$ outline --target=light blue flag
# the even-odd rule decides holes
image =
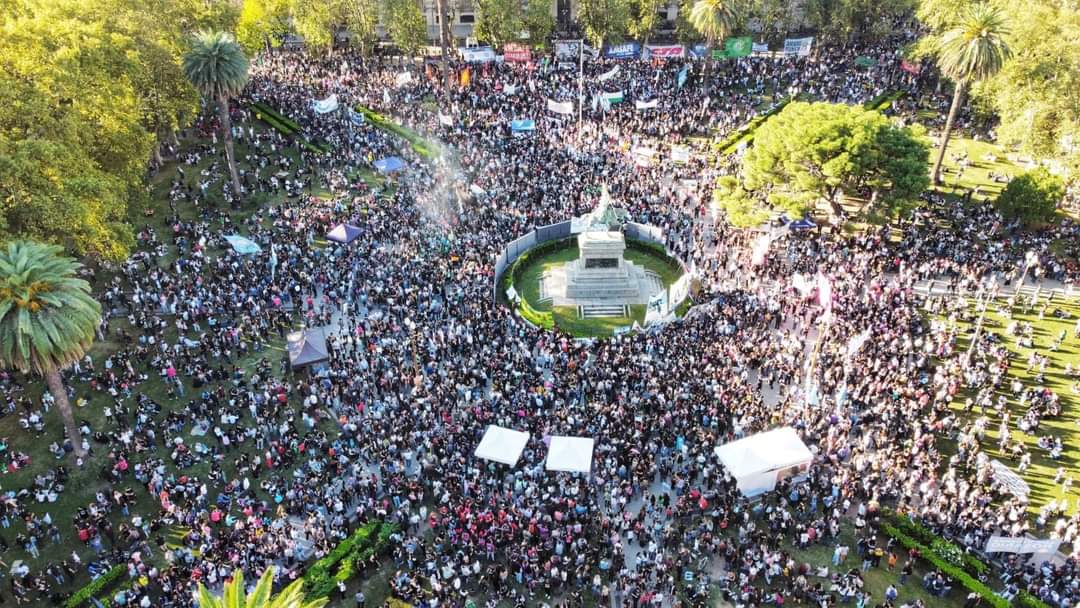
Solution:
[[[677,76],[677,88],[680,89],[684,86],[686,81],[688,77],[689,64],[686,64],[680,71]]]

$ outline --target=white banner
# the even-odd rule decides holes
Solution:
[[[395,79],[395,83],[397,87],[403,86],[412,82],[413,80],[412,74],[408,72],[402,72],[397,75]]]
[[[620,68],[617,64],[616,66],[607,72],[599,75],[598,78],[599,82],[604,82],[618,75]]]
[[[809,55],[812,47],[813,37],[786,39],[784,43],[784,56],[797,56],[804,57]]]
[[[686,273],[669,287],[669,296],[668,303],[672,311],[677,307],[688,297],[692,279],[691,273]]]
[[[1034,554],[1052,554],[1057,551],[1061,543],[1061,539],[1050,539],[1042,540],[1022,537],[1018,538],[991,536],[985,547],[985,552],[990,553],[999,552],[1003,553]]]
[[[646,102],[638,101],[635,102],[635,106],[637,110],[654,109],[658,107],[659,101],[658,99],[654,99],[654,100]]]
[[[846,349],[846,357],[849,358],[857,354],[862,347],[870,338],[872,333],[868,327],[867,329],[851,338],[848,343]]]
[[[763,53],[769,51],[769,45],[766,43],[758,43],[754,42],[752,45],[752,52],[757,53]]]
[[[579,48],[580,42],[576,40],[554,40],[555,55],[557,59],[577,58],[579,54]]]
[[[503,93],[507,95],[513,95],[518,91],[518,87],[514,85],[506,84],[503,89]]]
[[[443,125],[449,127],[453,127],[453,121],[451,116],[443,114],[440,111],[439,116],[439,122]]]
[[[548,98],[547,103],[547,109],[552,112],[567,115],[572,114],[574,110],[574,105],[572,101],[561,102],[557,102]]]
[[[1030,487],[1019,475],[1006,465],[998,460],[991,460],[990,465],[994,481],[1003,484],[1010,493],[1026,500],[1030,492]]]
[[[636,165],[646,167],[652,165],[652,160],[656,153],[655,149],[639,146],[635,146],[631,149],[631,153],[634,159]]]
[[[490,47],[476,47],[474,48],[458,49],[463,60],[470,63],[485,63],[494,61],[496,58],[496,52]]]
[[[791,278],[791,286],[795,289],[805,298],[811,294],[815,287],[814,282],[803,275],[799,273],[794,273]]]
[[[688,163],[690,160],[690,152],[689,147],[681,145],[671,145],[671,161],[678,163]]]
[[[332,94],[327,98],[323,100],[316,100],[312,102],[313,109],[318,113],[323,114],[335,111],[338,107],[338,99],[336,94]]]

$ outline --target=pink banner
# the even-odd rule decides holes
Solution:
[[[517,62],[526,63],[531,61],[531,52],[529,48],[523,45],[515,43],[509,43],[504,46],[503,52],[505,61],[510,62]]]

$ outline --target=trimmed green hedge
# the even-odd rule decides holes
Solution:
[[[904,97],[905,93],[902,91],[887,91],[864,103],[864,108],[869,110],[882,111],[891,107],[894,102]]]
[[[944,574],[962,585],[970,591],[977,593],[991,608],[1010,608],[1011,603],[997,594],[985,584],[970,575],[961,568],[954,565],[935,553],[930,548],[911,537],[890,523],[882,523],[881,530],[887,535],[897,540],[903,546],[908,549],[915,549],[920,553],[919,557],[927,561]]]
[[[361,527],[340,543],[327,555],[310,566],[303,576],[303,585],[305,596],[310,599],[330,596],[336,588],[339,581],[343,582],[355,575],[355,562],[366,560],[379,553],[387,547],[390,535],[397,529],[395,525],[376,522],[372,522]]]
[[[1026,591],[1021,590],[1016,598],[1016,603],[1020,606],[1026,608],[1051,608],[1049,605]]]
[[[430,143],[423,137],[414,131],[396,123],[377,113],[368,108],[359,105],[354,108],[358,113],[362,114],[366,120],[378,128],[385,131],[399,136],[409,142],[414,151],[423,158],[428,159],[433,158],[434,154],[431,150]]]
[[[63,604],[64,608],[77,608],[103,591],[111,584],[127,572],[127,565],[120,564],[113,567],[77,591]]]
[[[714,149],[717,149],[721,155],[726,156],[736,151],[738,147],[744,140],[748,142],[753,140],[754,131],[770,117],[782,110],[789,103],[796,98],[793,96],[787,98],[771,108],[765,113],[754,118],[743,127],[725,137],[725,138],[714,144]]]
[[[303,130],[300,125],[291,119],[283,115],[267,105],[261,102],[256,102],[250,105],[264,116],[260,119],[266,120],[268,118],[280,124],[286,130],[286,134],[293,133],[299,133]]]
[[[961,547],[945,539],[914,519],[906,515],[901,515],[889,510],[883,510],[883,515],[893,526],[914,539],[927,546],[940,557],[976,577],[984,575],[990,572],[990,567],[976,557],[968,553]]]

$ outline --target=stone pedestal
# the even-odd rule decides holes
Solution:
[[[622,232],[584,232],[578,235],[579,258],[567,264],[565,269],[566,277],[565,297],[569,299],[590,301],[603,300],[611,300],[626,303],[638,303],[641,297],[641,287],[638,279],[644,279],[644,270],[624,260],[625,240]]]

